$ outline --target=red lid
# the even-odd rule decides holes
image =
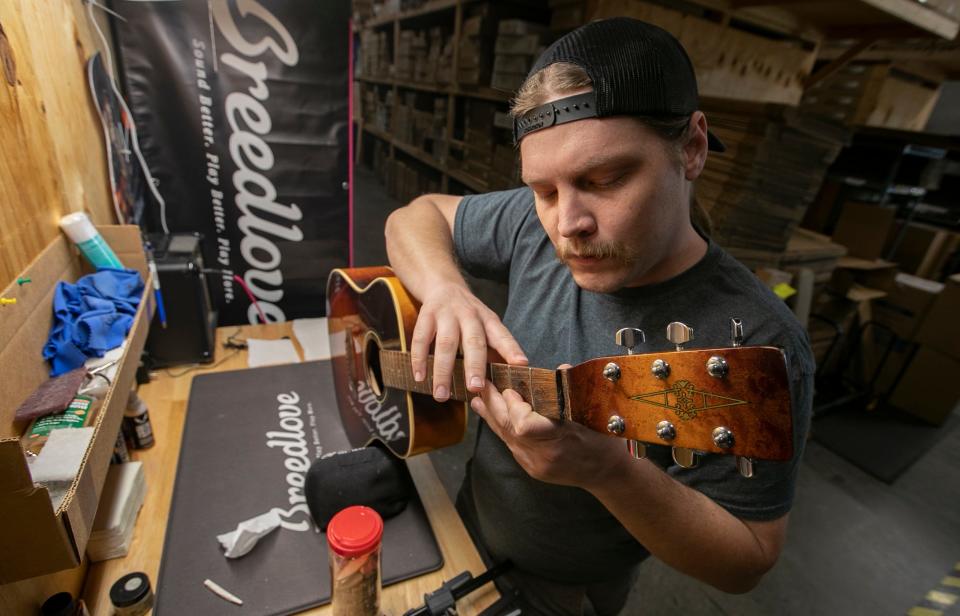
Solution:
[[[373,550],[380,542],[382,536],[383,522],[379,514],[371,508],[363,506],[352,506],[344,509],[335,514],[328,524],[326,532],[328,543],[332,550],[341,556],[352,557],[363,555]]]

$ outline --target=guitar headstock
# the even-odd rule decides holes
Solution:
[[[643,332],[632,328],[617,331],[617,342],[627,348],[627,355],[594,359],[566,370],[564,376],[570,419],[595,430],[627,439],[630,451],[637,457],[644,457],[646,443],[672,446],[674,461],[685,467],[696,466],[702,453],[735,454],[739,471],[745,476],[752,476],[752,460],[789,460],[793,454],[793,431],[790,395],[784,355],[780,348],[763,346],[742,346],[743,328],[740,319],[731,319],[731,347],[685,350],[684,346],[693,339],[693,329],[677,321],[667,326],[667,338],[675,345],[676,351],[642,354],[634,354],[637,344],[643,341]]]

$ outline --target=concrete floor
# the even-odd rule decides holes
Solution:
[[[956,565],[960,569],[960,429],[947,434],[891,486],[873,478],[815,442],[807,444],[786,546],[778,563],[755,590],[745,595],[730,596],[675,572],[653,558],[649,559],[624,611],[625,615],[714,614],[743,616],[764,615],[903,615],[916,606],[939,607],[941,611],[913,612],[914,616],[960,615],[960,601],[948,607],[925,600],[929,592],[936,589]],[[388,197],[372,172],[359,166],[356,171],[355,210],[355,265],[376,265],[387,263],[382,232],[387,215],[400,204]],[[464,466],[471,453],[476,418],[472,416],[471,431],[460,445],[429,454],[449,493],[454,496],[463,476]],[[495,309],[502,309],[504,294],[500,285],[478,284],[477,293]]]

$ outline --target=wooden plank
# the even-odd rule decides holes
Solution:
[[[0,1],[0,37],[6,42],[0,46],[4,70],[0,85],[0,204],[0,286],[6,286],[58,233],[57,222],[62,214],[86,209],[98,225],[115,222],[110,194],[102,131],[86,87],[85,61],[97,48],[81,0],[51,0],[39,3],[28,0]]]
[[[869,27],[872,34],[878,34],[873,27],[897,28],[902,36],[934,35],[949,40],[956,37],[960,26],[955,17],[948,16],[914,0],[861,0],[840,3],[821,0],[728,0],[728,6],[739,11],[769,11],[775,9],[794,14],[798,21],[808,23],[830,35],[845,33],[854,36],[864,33],[864,28]]]
[[[960,30],[960,24],[955,20],[925,7],[921,4],[912,0],[858,0],[863,4],[873,7],[910,24],[948,40],[954,39]]]

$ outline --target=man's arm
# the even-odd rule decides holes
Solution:
[[[481,396],[471,400],[471,406],[506,444],[517,461],[531,477],[546,482],[579,487],[594,495],[644,547],[671,567],[729,593],[749,592],[775,563],[782,549],[787,523],[787,516],[766,523],[741,520],[701,493],[678,482],[648,460],[635,460],[618,440],[570,422],[559,424],[533,412],[530,406],[513,390],[498,391],[489,384]]]
[[[454,362],[458,350],[462,344],[466,381],[469,391],[478,392],[484,387],[488,344],[510,363],[526,363],[526,358],[518,344],[494,312],[473,295],[456,264],[453,240],[455,217],[462,198],[450,195],[431,194],[419,197],[390,215],[385,228],[386,244],[390,263],[398,277],[411,294],[422,303],[412,337],[411,356],[415,380],[422,381],[426,378],[430,344],[435,341],[433,375],[434,397],[441,401],[449,398]]]
[[[652,554],[673,568],[729,593],[744,593],[755,587],[763,576],[776,562],[782,549],[786,532],[788,515],[769,521],[748,521],[737,518],[705,495],[680,483],[649,461],[633,459],[629,454],[621,453],[609,469],[586,487]]]

